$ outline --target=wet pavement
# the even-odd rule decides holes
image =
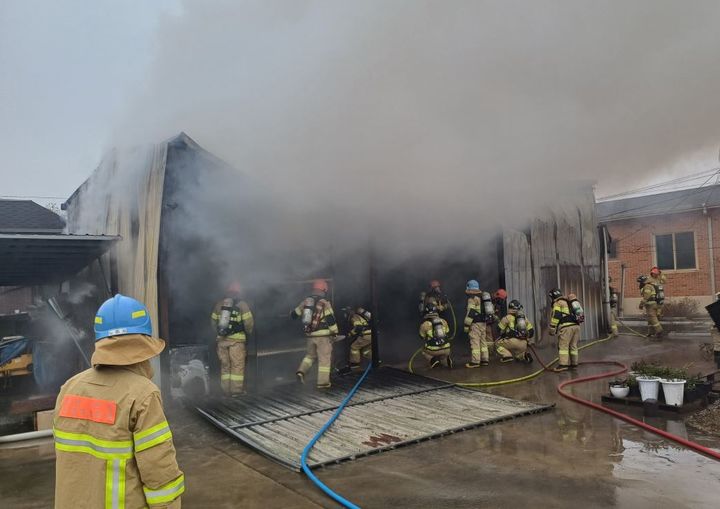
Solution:
[[[498,387],[487,391],[528,401],[556,403],[555,410],[460,433],[317,470],[319,477],[336,491],[364,508],[383,507],[515,508],[532,504],[536,507],[716,508],[720,499],[720,462],[709,459],[602,413],[560,398],[555,389],[558,381],[609,369],[588,365],[573,373],[545,374],[531,381]],[[238,443],[190,411],[175,407],[169,411],[180,463],[186,475],[188,490],[183,499],[183,507],[214,508],[303,508],[336,506],[299,473],[287,470]],[[54,478],[53,449],[49,440],[0,448],[0,499],[3,507],[16,508],[52,507]],[[700,346],[707,338],[672,336],[659,343],[628,335],[581,351],[581,360],[616,360],[628,363],[640,358],[655,360],[677,367],[689,365],[689,372],[713,372],[713,363],[701,359]],[[513,378],[537,370],[537,362],[530,366],[514,364],[471,370],[463,369],[426,371],[419,360],[415,371],[454,381],[480,381]],[[653,425],[719,450],[720,440],[704,436],[687,427],[680,417],[647,419]],[[569,389],[596,402],[607,389],[606,379]],[[539,352],[545,358],[553,358],[551,345],[545,345]],[[623,407],[622,411],[642,419],[641,412]]]

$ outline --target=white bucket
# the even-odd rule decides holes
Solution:
[[[683,406],[684,391],[686,380],[682,379],[662,379],[661,382],[666,404],[673,406]]]
[[[658,396],[660,379],[659,377],[655,377],[638,376],[636,379],[639,385],[640,392],[642,401],[649,400],[649,399],[656,400],[658,399]]]
[[[628,396],[630,388],[626,386],[611,386],[610,389],[612,395],[617,398],[624,398]]]

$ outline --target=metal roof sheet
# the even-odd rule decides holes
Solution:
[[[604,222],[648,216],[685,212],[720,206],[720,184],[662,193],[601,202],[596,204],[596,210],[599,222]]]
[[[109,249],[121,237],[111,236],[79,235],[66,235],[60,234],[50,235],[28,234],[0,234],[0,286],[29,286],[62,282],[73,276]]]

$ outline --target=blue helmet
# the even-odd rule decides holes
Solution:
[[[466,291],[478,291],[480,290],[480,286],[478,281],[476,280],[469,280],[466,285]]]
[[[117,293],[113,298],[107,300],[101,305],[96,314],[94,326],[96,341],[112,336],[131,334],[137,334],[152,335],[152,326],[149,313],[145,305],[134,299]]]

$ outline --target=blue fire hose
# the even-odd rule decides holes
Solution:
[[[312,472],[307,463],[308,455],[316,443],[321,437],[330,427],[339,416],[357,391],[373,367],[371,362],[362,375],[350,391],[330,418],[304,448],[301,457],[301,466],[303,471],[313,483],[323,491],[327,495],[346,508],[353,509],[359,509],[361,508],[335,492],[328,487]]]

